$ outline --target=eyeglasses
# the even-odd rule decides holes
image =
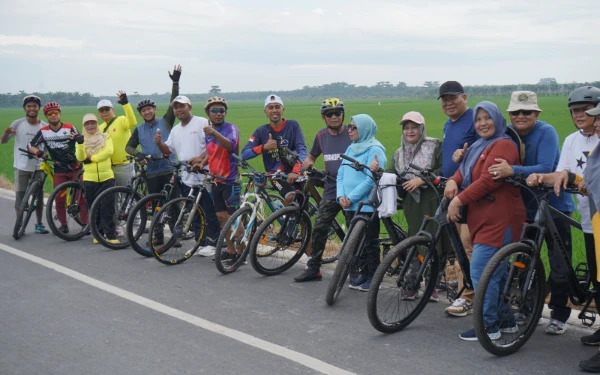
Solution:
[[[353,125],[349,125],[347,126],[349,130],[349,131],[353,131],[357,130],[357,126]]]
[[[516,117],[522,114],[525,116],[529,116],[535,111],[531,110],[516,110],[518,111],[513,111],[509,112],[510,115]]]
[[[226,112],[227,111],[223,108],[211,108],[210,111],[211,113],[216,114],[222,114]]]
[[[107,107],[102,107],[98,109],[98,112],[102,113],[107,112],[108,112],[113,108],[109,107],[105,106]]]
[[[56,116],[60,115],[61,112],[57,110],[53,110],[55,111],[50,111],[46,112],[46,116]]]
[[[89,121],[85,123],[84,122],[84,127],[92,126],[96,126],[97,124],[97,122],[95,121]]]
[[[326,112],[324,115],[328,118],[330,118],[335,115],[336,117],[340,117],[343,113],[343,111],[339,110],[334,111]]]

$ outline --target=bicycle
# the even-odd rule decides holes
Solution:
[[[379,188],[378,183],[383,173],[381,172],[373,172],[372,177],[366,174],[365,176],[374,180],[375,184],[370,194],[367,202],[359,202],[356,213],[348,226],[348,230],[341,247],[341,254],[327,289],[325,300],[328,305],[333,305],[336,301],[351,271],[356,275],[358,261],[366,249],[366,235],[369,226],[374,224],[376,220],[380,220],[377,209],[381,203],[378,194]],[[381,219],[392,243],[396,245],[407,237],[406,231],[399,226],[389,217],[381,218]],[[342,166],[348,166],[359,171],[369,170],[369,167],[342,153],[340,157],[350,162],[350,164],[342,164]],[[365,205],[371,207],[374,211],[361,213],[361,210]],[[397,185],[390,185],[389,188],[394,187]],[[374,288],[372,284],[371,289]]]
[[[142,166],[137,169],[128,186],[115,186],[105,190],[96,197],[89,211],[91,220],[89,225],[94,238],[105,247],[115,250],[123,249],[129,246],[129,241],[123,228],[126,224],[130,212],[134,205],[141,200],[142,196],[140,192],[146,184],[147,187],[145,167]],[[115,229],[117,241],[110,240],[105,237],[104,228],[100,228],[101,219],[102,211],[101,207],[107,208],[110,205],[114,205],[115,209],[112,215],[112,219]],[[134,230],[135,236],[141,235],[138,231],[144,231],[140,225],[141,221],[139,217],[134,220],[137,226]],[[165,157],[161,156],[151,156],[151,160],[161,160]],[[130,161],[135,159],[130,156],[126,156]],[[106,229],[113,232],[113,228]]]
[[[89,233],[88,217],[82,217],[82,208],[84,208],[83,215],[88,216],[83,183],[81,177],[83,173],[83,168],[76,176],[74,180],[65,182],[54,188],[47,199],[46,212],[46,219],[51,230],[54,235],[66,241],[74,241],[82,238]],[[67,227],[66,232],[60,229],[62,224],[59,219],[58,208],[58,201],[61,200],[61,209],[64,213]]]
[[[571,226],[581,230],[581,224],[549,205],[549,197],[554,191],[554,186],[544,184],[537,187],[542,193],[537,196],[522,176],[517,176],[504,181],[529,190],[538,202],[538,209],[533,223],[525,224],[522,230],[520,241],[503,247],[494,254],[484,269],[475,292],[475,299],[473,311],[475,331],[479,342],[488,352],[500,356],[512,354],[525,344],[534,332],[541,315],[545,299],[546,275],[540,256],[544,239],[552,238],[554,254],[560,254],[568,269],[567,280],[569,287],[569,299],[573,305],[585,305],[578,316],[586,326],[591,326],[595,321],[595,312],[587,311],[597,292],[589,287],[591,281],[586,263],[581,263],[574,269],[569,255],[554,223],[553,216],[568,221]],[[492,278],[497,271],[503,273],[499,288],[498,307],[494,314],[500,318],[497,323],[501,333],[498,339],[491,339],[486,332],[483,309],[485,297]],[[580,194],[574,186],[563,190],[562,194]]]
[[[30,179],[24,195],[20,205],[13,231],[13,239],[18,240],[23,236],[32,214],[34,213],[39,204],[39,198],[43,199],[43,194],[46,178],[49,178],[52,183],[53,181],[54,171],[50,163],[59,163],[45,158],[41,163],[39,169],[35,170],[31,179]],[[28,151],[29,150],[19,148],[18,150],[31,158],[36,156]]]
[[[200,201],[205,189],[217,179],[225,180],[225,177],[212,174],[205,170],[193,171],[207,176],[202,183],[192,187],[187,197],[176,198],[166,203],[158,212],[156,216],[151,222],[149,240],[153,255],[159,262],[169,265],[176,265],[184,262],[196,253],[205,235],[206,223],[205,215],[200,205]],[[162,236],[163,242],[159,248],[155,243],[160,244],[158,240]],[[185,168],[191,170],[192,166],[186,163]],[[192,243],[184,242],[192,239]],[[205,194],[210,194],[207,190]]]
[[[220,273],[226,274],[234,272],[245,262],[249,251],[249,245],[257,229],[267,217],[268,209],[272,213],[283,207],[284,200],[280,195],[270,194],[266,190],[269,179],[278,175],[256,171],[249,163],[234,155],[239,160],[241,168],[248,169],[252,172],[241,175],[249,178],[241,199],[241,206],[229,218],[222,229],[216,244],[215,258],[215,264]],[[236,251],[232,254],[227,251],[227,243],[228,239]],[[243,247],[241,253],[238,251]]]
[[[187,163],[170,163],[174,168],[170,180],[159,193],[150,194],[145,196],[136,203],[128,214],[127,221],[125,228],[127,240],[135,252],[146,257],[152,257],[152,251],[149,239],[149,227],[148,222],[154,219],[155,215],[165,203],[180,195],[179,191],[180,181],[178,170]],[[161,244],[161,239],[157,238],[155,244]],[[136,221],[139,220],[139,225],[136,229]]]

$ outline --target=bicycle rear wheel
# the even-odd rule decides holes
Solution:
[[[194,207],[194,199],[182,197],[170,201],[163,205],[157,215],[152,221],[150,229],[150,241],[152,248],[152,254],[159,262],[169,265],[176,265],[184,262],[196,253],[201,242],[205,235],[206,225],[206,221],[204,213],[200,207],[196,207],[195,212],[191,212]],[[194,216],[191,225],[186,229],[188,218],[193,214]],[[155,245],[161,237],[163,240],[161,245]],[[195,224],[197,227],[195,232],[194,228]]]
[[[126,231],[127,240],[135,252],[143,256],[152,257],[152,247],[149,242],[151,221],[156,215],[155,215],[166,201],[165,196],[160,193],[155,193],[144,197],[139,201],[135,205],[131,210],[127,218]],[[135,220],[139,220],[139,225],[135,224]],[[160,245],[160,240],[157,239],[157,245]]]
[[[351,227],[341,247],[341,254],[339,258],[334,272],[328,286],[325,299],[327,304],[331,306],[335,303],[344,286],[350,270],[354,255],[363,249],[356,249],[359,247],[361,240],[365,238],[366,234],[366,229],[367,223],[363,220],[359,220]]]
[[[250,246],[251,240],[256,230],[256,217],[252,223],[250,220],[253,211],[251,207],[246,206],[239,209],[234,212],[223,227],[216,245],[215,260],[215,264],[220,273],[227,274],[234,272],[245,262]],[[234,252],[228,252],[227,239],[231,240]]]
[[[439,266],[439,262],[436,249],[426,237],[414,236],[404,240],[387,253],[375,273],[368,293],[367,308],[367,313],[372,326],[380,332],[389,333],[400,331],[410,324],[421,312],[427,304],[436,284]]]
[[[301,257],[304,253],[310,239],[312,231],[312,225],[308,213],[303,210],[299,222],[296,222],[296,215],[299,208],[295,205],[278,210],[265,219],[263,223],[258,227],[250,245],[249,254],[250,262],[255,270],[259,273],[266,276],[271,276],[279,274],[285,271],[294,265]]]
[[[535,260],[534,250],[529,246],[522,243],[513,243],[499,250],[490,260],[484,269],[476,289],[473,312],[474,316],[474,327],[479,342],[488,352],[500,356],[512,354],[525,344],[535,330],[543,309],[545,294],[545,272],[543,264],[538,256]],[[487,334],[488,323],[491,317],[497,320],[490,325],[495,325],[500,332],[499,337],[495,338]],[[494,294],[495,289],[498,295],[494,300],[496,307],[490,309],[489,305],[491,301],[488,293]],[[484,311],[484,305],[487,301],[488,311]]]
[[[13,236],[16,240],[20,239],[23,235],[30,219],[37,206],[38,202],[39,191],[42,187],[41,182],[37,180],[33,180],[27,189],[24,196],[20,206],[19,212],[14,227],[13,232]]]
[[[82,184],[76,181],[65,182],[57,186],[51,193],[47,201],[46,210],[46,219],[50,228],[54,235],[66,241],[74,241],[83,238],[89,231],[87,207],[85,200],[85,196]],[[66,220],[65,224],[66,228],[59,221],[58,210],[62,210]]]

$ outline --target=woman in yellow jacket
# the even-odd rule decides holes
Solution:
[[[109,135],[99,131],[97,117],[93,114],[89,113],[83,116],[83,128],[82,135],[77,138],[76,153],[76,158],[84,163],[83,181],[87,206],[91,207],[96,197],[105,190],[116,185],[111,163],[111,157],[114,150],[113,143]],[[117,238],[116,227],[113,218],[115,210],[115,202],[108,197],[102,201],[98,219],[100,222],[100,231],[110,243],[120,243]],[[93,243],[99,243],[95,238]]]

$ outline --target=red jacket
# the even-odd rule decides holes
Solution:
[[[467,223],[471,236],[472,243],[497,247],[501,247],[508,225],[512,230],[513,243],[519,241],[523,224],[526,218],[526,214],[521,195],[520,188],[503,182],[495,182],[487,169],[497,163],[494,159],[499,158],[506,160],[509,165],[520,165],[518,151],[516,146],[510,139],[500,139],[484,150],[472,170],[472,183],[458,195],[459,200],[467,207]],[[464,179],[459,169],[451,178],[459,187]],[[496,199],[492,202],[483,199],[487,195],[491,196]]]

